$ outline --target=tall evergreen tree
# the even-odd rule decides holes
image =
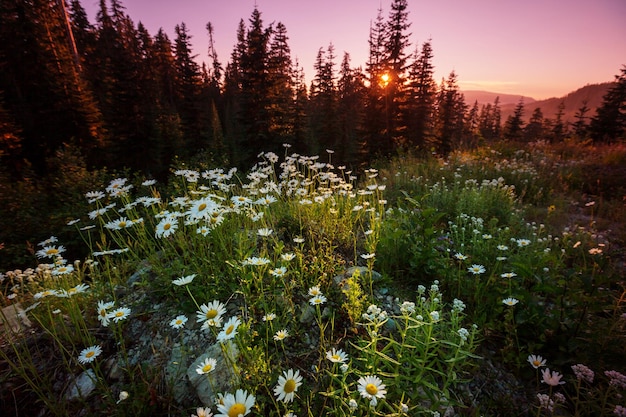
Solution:
[[[573,125],[574,133],[577,138],[582,140],[586,137],[588,126],[587,120],[588,118],[587,114],[590,109],[588,106],[588,101],[584,99],[581,106],[574,115],[575,121]]]
[[[564,111],[565,105],[565,101],[560,101],[557,112],[555,116],[554,124],[551,130],[551,140],[555,142],[559,142],[563,140],[565,136],[566,132],[566,126],[563,120]]]
[[[504,130],[503,134],[505,139],[514,141],[522,138],[523,129],[524,125],[523,117],[524,109],[524,102],[522,97],[520,99],[514,110],[514,113],[508,117],[505,123]]]
[[[435,145],[439,153],[446,156],[454,149],[462,135],[464,126],[464,122],[466,107],[463,95],[459,90],[456,73],[452,70],[447,79],[442,81],[438,97],[436,120],[436,141]]]
[[[336,87],[334,46],[331,43],[325,51],[321,48],[319,49],[316,61],[314,66],[316,73],[311,85],[310,91],[309,114],[309,131],[311,135],[311,151],[317,154],[327,149],[336,149],[338,139],[337,104],[337,91]]]
[[[544,118],[543,113],[540,107],[534,108],[534,110],[528,123],[524,129],[524,134],[525,140],[529,142],[532,141],[537,140],[542,138],[544,134]]]
[[[597,110],[596,114],[592,119],[589,128],[590,135],[594,142],[599,143],[610,143],[616,141],[625,137],[626,133],[626,65],[621,68],[621,74],[615,76],[615,83],[607,92],[603,98],[603,102]]]
[[[339,77],[337,85],[338,101],[338,108],[341,109],[338,113],[338,132],[339,136],[336,148],[337,155],[335,159],[343,164],[357,164],[365,159],[363,138],[364,104],[366,96],[365,81],[365,76],[360,69],[352,69],[350,66],[350,55],[346,52],[341,63],[339,73]]]
[[[434,66],[432,62],[433,56],[431,42],[430,40],[423,43],[420,51],[415,51],[415,58],[410,68],[409,77],[409,92],[407,110],[404,115],[406,124],[408,129],[407,134],[408,147],[415,150],[420,149],[424,149],[426,143],[432,141],[434,108],[436,97],[437,87],[434,78]]]

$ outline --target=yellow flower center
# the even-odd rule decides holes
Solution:
[[[534,360],[533,363],[534,366],[537,367],[540,365],[540,361],[536,360]]]
[[[341,359],[339,355],[335,354],[336,355],[332,355],[332,359],[335,361],[340,361]]]
[[[124,316],[124,312],[122,311],[118,311],[120,312],[116,312],[115,317],[122,317]]]
[[[202,371],[205,373],[207,373],[211,371],[212,370],[212,366],[211,364],[207,364],[203,366]]]
[[[214,319],[217,315],[218,314],[217,310],[213,309],[206,311],[206,316],[207,320]]]
[[[169,223],[168,223],[164,225],[163,229],[165,230],[169,230],[171,228],[171,224]]]
[[[86,358],[90,358],[94,356],[95,354],[95,352],[94,351],[90,351],[86,353],[85,356]]]
[[[206,209],[207,206],[206,203],[202,203],[202,204],[198,206],[198,211],[202,211]]]
[[[378,389],[375,384],[370,383],[366,385],[365,389],[368,394],[372,395],[376,395],[378,391]]]
[[[296,384],[295,380],[291,379],[290,379],[286,381],[284,385],[284,392],[289,394],[290,393],[294,392],[296,388]]]
[[[123,228],[127,226],[125,225],[128,224],[124,221],[121,221],[119,224],[119,227]]]
[[[227,328],[229,329],[226,329],[225,333],[228,335],[232,333],[234,329],[234,325],[231,325]]]
[[[237,417],[244,414],[246,410],[246,406],[243,404],[239,403],[235,403],[235,404],[231,406],[228,412],[228,417]]]
[[[54,248],[51,248],[46,251],[47,256],[48,255],[53,255],[58,253],[59,252],[58,250]]]
[[[107,314],[107,313],[105,309],[101,309],[99,313],[101,317],[105,317]]]

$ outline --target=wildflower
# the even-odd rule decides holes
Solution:
[[[90,191],[85,194],[85,196],[88,200],[89,204],[93,203],[100,199],[104,198],[106,195],[104,192],[100,191]]]
[[[207,374],[211,372],[215,369],[217,363],[216,359],[212,358],[205,358],[204,361],[199,364],[196,369],[196,372],[201,375],[203,374]]]
[[[498,244],[497,249],[501,251],[505,251],[509,249],[508,246],[504,245],[499,245]]]
[[[475,275],[481,274],[485,272],[486,270],[484,266],[482,265],[473,264],[472,266],[468,268],[468,271]]]
[[[281,277],[285,275],[287,270],[286,267],[280,267],[278,268],[277,268],[270,270],[270,274],[276,277]]]
[[[400,310],[403,315],[410,315],[414,313],[415,311],[415,304],[416,303],[412,302],[404,301],[400,307]]]
[[[375,253],[368,253],[366,254],[361,254],[360,257],[367,260],[371,259],[375,257]]]
[[[264,315],[262,319],[264,321],[271,321],[275,319],[276,318],[276,314],[272,313],[268,313]]]
[[[34,294],[34,299],[39,299],[50,296],[56,296],[58,292],[56,291],[58,290],[50,289],[49,290],[45,290]]]
[[[157,225],[155,235],[158,238],[165,238],[173,234],[177,230],[178,226],[177,218],[172,215],[168,215],[160,221]]]
[[[64,252],[65,252],[65,250],[64,246],[45,246],[44,248],[37,251],[35,255],[39,258],[42,258],[47,257],[52,259]]]
[[[78,358],[78,361],[83,364],[93,362],[97,356],[98,356],[102,353],[102,349],[99,345],[96,345],[89,347],[82,350]]]
[[[270,236],[273,232],[273,230],[268,228],[262,228],[257,230],[257,235],[262,237],[266,237]]]
[[[326,352],[326,358],[332,362],[335,363],[340,363],[345,364],[348,359],[348,355],[341,349],[332,348],[331,350]]]
[[[89,285],[85,284],[80,284],[67,290],[67,292],[66,292],[68,297],[77,294],[85,292],[89,287]]]
[[[295,393],[300,385],[302,385],[302,378],[297,370],[294,372],[291,368],[287,371],[283,371],[283,375],[279,376],[278,383],[274,389],[274,393],[277,397],[277,400],[282,401],[286,403],[293,401]]]
[[[457,253],[453,256],[458,260],[464,260],[468,259],[468,256],[464,255],[460,253]]]
[[[620,405],[616,405],[613,411],[614,415],[618,416],[619,417],[626,417],[626,408]]]
[[[531,241],[527,239],[517,239],[516,242],[519,248],[520,247],[524,247],[530,245]]]
[[[598,248],[590,248],[588,252],[589,254],[594,255],[602,254],[602,249]]]
[[[539,404],[540,408],[544,408],[550,412],[554,412],[554,401],[546,394],[537,394],[537,397],[539,401]]]
[[[277,331],[273,338],[276,341],[281,341],[288,337],[289,335],[288,331],[286,329],[282,329],[282,330]]]
[[[323,295],[317,295],[319,296],[315,296],[310,299],[309,302],[312,305],[319,305],[324,304],[327,300],[327,298]]]
[[[546,365],[546,360],[544,359],[539,355],[529,355],[527,359],[533,368],[538,369],[538,368]]]
[[[437,311],[433,311],[429,314],[430,316],[432,321],[438,321],[440,318],[439,312]]]
[[[108,318],[111,319],[116,323],[127,318],[130,314],[131,310],[129,308],[125,307],[121,307],[113,311],[108,314]]]
[[[459,312],[463,312],[466,307],[465,303],[464,302],[460,300],[455,298],[453,301],[453,305],[452,307],[454,311]]]
[[[179,315],[169,323],[171,327],[175,329],[179,329],[183,327],[188,320],[188,318],[184,315]]]
[[[483,239],[488,240],[493,238],[494,237],[490,234],[483,234],[482,237]]]
[[[235,394],[227,393],[223,398],[221,402],[217,404],[217,409],[220,413],[214,417],[234,417],[245,416],[250,412],[255,403],[255,399],[254,395],[250,395],[244,390],[238,389]]]
[[[607,371],[603,373],[610,379],[609,384],[610,386],[615,387],[622,389],[626,389],[626,376],[617,371],[611,370]]]
[[[322,293],[319,286],[314,286],[308,289],[308,295],[315,297],[314,296],[322,295]]]
[[[104,225],[105,228],[112,230],[121,230],[121,229],[130,227],[134,224],[131,220],[130,222],[129,219],[125,217],[122,217],[118,219],[110,222],[109,222]]]
[[[269,259],[265,258],[253,257],[251,257],[246,259],[241,263],[245,266],[262,266],[270,263],[271,262]]]
[[[290,261],[294,259],[295,258],[295,254],[291,253],[284,253],[286,254],[281,254],[281,259],[285,261]]]
[[[586,366],[582,364],[576,364],[571,367],[575,375],[578,380],[583,380],[589,383],[593,383],[594,377],[594,373],[591,369]]]
[[[495,258],[497,259],[495,260],[500,261],[505,261],[507,258],[508,257],[500,256]]]
[[[378,398],[384,398],[386,393],[386,387],[378,377],[374,375],[368,375],[364,377],[361,377],[358,381],[358,390],[363,398],[370,399],[370,406],[376,406]]]
[[[80,219],[74,219],[72,220],[71,220],[67,222],[67,226],[72,226],[78,223],[79,221],[80,223]]]
[[[229,319],[224,325],[223,329],[217,336],[217,341],[222,342],[232,339],[237,333],[237,327],[242,323],[238,317],[234,316]]]
[[[193,274],[179,278],[176,279],[172,281],[173,284],[178,286],[182,286],[188,284],[192,282],[196,275],[197,274]]]
[[[74,272],[74,267],[71,265],[62,265],[53,269],[51,273],[53,276],[66,275],[71,273]]]
[[[504,300],[503,298],[502,303],[508,306],[513,306],[517,304],[520,301],[514,298],[510,297],[505,299]]]
[[[350,409],[353,411],[357,409],[358,405],[355,399],[350,399],[348,404]]]
[[[196,413],[198,414],[191,414],[191,417],[212,417],[213,415],[208,407],[204,408],[203,407],[199,407],[196,409]]]
[[[197,322],[205,322],[209,320],[220,320],[222,315],[226,312],[225,305],[217,300],[215,300],[207,304],[202,304],[199,311],[196,311],[197,317]]]
[[[517,276],[517,274],[513,272],[508,272],[506,273],[502,273],[501,276],[503,278],[512,278],[516,276]]]
[[[301,244],[299,243],[304,243],[304,238],[300,237],[295,237],[294,239],[293,237],[293,242],[296,243]]]
[[[118,399],[119,400],[115,403],[118,404],[123,401],[129,398],[129,393],[126,391],[121,391],[119,394]]]
[[[549,368],[548,368],[541,370],[543,380],[542,382],[547,384],[551,386],[556,386],[566,383],[563,381],[561,381],[562,375],[556,371],[551,372]]]
[[[97,310],[98,318],[102,325],[106,327],[109,324],[110,320],[107,310],[113,307],[114,306],[114,302],[110,302],[98,301],[97,308]]]
[[[464,342],[468,339],[469,335],[469,334],[468,330],[464,328],[461,328],[457,331],[462,341]]]

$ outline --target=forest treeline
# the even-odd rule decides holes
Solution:
[[[475,144],[483,140],[535,138],[542,135],[557,141],[565,137],[568,126],[557,115],[544,115],[536,111],[526,126],[522,119],[523,101],[510,118],[502,121],[498,99],[492,104],[465,103],[454,72],[439,82],[435,81],[431,40],[412,46],[407,0],[393,0],[387,18],[380,9],[369,29],[369,58],[365,68],[352,67],[348,52],[338,58],[332,44],[319,49],[311,82],[307,86],[302,68],[291,57],[287,28],[281,23],[264,25],[261,12],[255,8],[247,22],[240,20],[236,44],[225,66],[214,50],[212,25],[207,23],[209,64],[199,64],[192,54],[191,35],[183,22],[175,27],[175,38],[171,40],[163,30],[151,35],[141,23],[135,24],[119,0],[101,0],[95,22],[91,23],[79,0],[3,0],[0,13],[0,156],[5,167],[16,176],[28,165],[37,173],[46,173],[46,159],[65,144],[78,150],[90,167],[126,168],[159,178],[165,177],[175,156],[184,161],[200,155],[217,163],[247,167],[260,151],[280,151],[283,143],[291,144],[295,152],[315,154],[326,149],[336,150],[336,160],[351,165],[367,162],[372,158],[406,150],[446,155],[458,146]],[[590,118],[589,109],[581,108],[579,120],[572,128],[578,136],[586,133]],[[594,132],[597,140],[616,137],[611,132]]]

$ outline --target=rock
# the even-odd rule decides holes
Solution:
[[[186,374],[198,397],[204,406],[211,407],[214,405],[214,401],[218,393],[233,391],[238,386],[239,380],[239,375],[233,367],[233,362],[236,366],[239,354],[237,346],[231,341],[229,341],[223,345],[229,359],[226,358],[221,343],[217,343],[209,347],[205,353],[196,359],[188,368]],[[216,359],[216,369],[208,374],[198,374],[196,370],[198,367],[206,358],[212,358]]]
[[[75,379],[71,382],[67,391],[66,390],[65,398],[70,401],[82,398],[83,399],[87,398],[96,387],[97,378],[93,369],[89,369],[83,372]]]
[[[31,323],[28,318],[20,303],[16,303],[2,308],[0,315],[0,333],[4,332],[11,333],[18,333],[26,327],[31,327]]]

